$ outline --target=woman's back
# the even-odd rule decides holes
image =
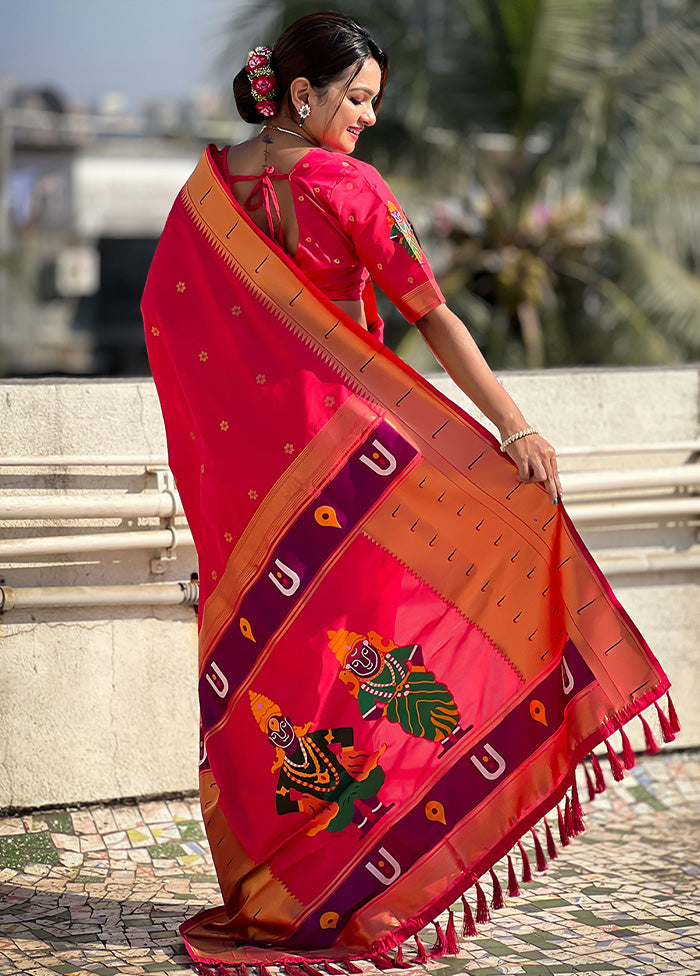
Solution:
[[[342,230],[328,213],[322,229],[318,227],[318,220],[308,220],[303,203],[313,199],[313,189],[305,185],[304,158],[311,153],[320,152],[325,156],[334,156],[307,144],[298,146],[280,145],[280,139],[267,130],[262,137],[262,143],[256,139],[228,148],[222,161],[222,171],[235,198],[262,232],[277,242],[310,278],[347,314],[366,329],[367,325],[362,299],[365,277],[356,256],[348,255],[346,247],[338,247],[338,236],[344,237]],[[337,256],[329,258],[329,250]],[[320,188],[316,187],[317,203]],[[332,177],[333,165],[328,176]],[[337,257],[344,250],[344,257]]]
[[[342,153],[316,148],[279,146],[257,140],[215,152],[215,161],[236,200],[261,232],[276,242],[323,293],[363,327],[367,327],[362,300],[367,279],[371,276],[410,323],[415,321],[429,309],[444,301],[410,227],[391,191],[373,167]]]

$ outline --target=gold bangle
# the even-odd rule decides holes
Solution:
[[[500,446],[500,450],[503,454],[507,447],[512,443],[526,436],[533,434],[540,434],[539,430],[533,427],[528,427],[509,436]]]

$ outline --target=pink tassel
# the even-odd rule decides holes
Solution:
[[[521,894],[520,890],[515,872],[511,856],[508,854],[508,895],[511,897],[517,897]]]
[[[575,837],[576,833],[573,818],[571,802],[567,794],[565,801],[565,810],[564,817],[566,829],[569,837]]]
[[[624,778],[624,769],[617,755],[608,740],[606,738],[605,743],[609,763],[613,777],[616,782],[621,782]]]
[[[551,829],[549,823],[545,817],[544,821],[545,825],[546,842],[547,852],[550,859],[556,859],[558,855]]]
[[[673,729],[669,720],[657,702],[654,703],[657,712],[664,743],[671,743],[675,738],[675,734]]]
[[[477,895],[477,912],[476,919],[477,923],[485,923],[491,921],[490,915],[486,898],[484,893],[478,881],[475,883]]]
[[[260,976],[272,976],[272,975],[264,963],[259,964]],[[336,969],[332,973],[330,968],[329,970],[328,968],[329,963],[325,963],[328,970],[329,976],[342,976],[342,971]]]
[[[241,963],[240,965],[239,963],[239,972],[240,976],[250,976],[249,971],[245,963]]]
[[[446,930],[447,954],[452,955],[457,955],[460,950],[455,924],[453,911],[451,909],[449,912],[448,924]]]
[[[423,964],[427,962],[428,957],[425,948],[418,935],[416,934],[414,937],[416,944],[417,950],[417,954],[414,960],[414,963]]]
[[[301,961],[300,966],[305,973],[309,976],[320,976],[319,971],[312,966],[306,961]]]
[[[592,778],[588,769],[585,763],[583,763],[583,767],[585,775],[588,791],[588,797],[589,801],[594,800],[596,793]]]
[[[370,957],[370,961],[375,967],[381,971],[386,971],[394,968],[394,962],[387,953],[380,953],[375,956]]]
[[[393,963],[394,967],[400,969],[406,968],[410,968],[409,964],[405,963],[404,959],[403,948],[403,944],[398,947]]]
[[[680,732],[681,728],[676,710],[670,697],[670,693],[667,693],[666,699],[669,715],[669,719],[672,730],[676,734]]]
[[[491,906],[494,910],[498,910],[504,907],[504,903],[502,889],[500,882],[493,869],[490,869],[490,874],[492,882],[492,889],[493,887]]]
[[[343,971],[337,967],[333,966],[329,961],[325,961],[325,966],[328,976],[343,976]],[[263,967],[261,967],[261,976],[271,976],[270,972],[264,973],[262,971]]]
[[[654,738],[653,733],[646,719],[640,714],[639,717],[643,727],[645,740],[646,754],[651,755],[659,752],[659,748]]]
[[[590,757],[595,779],[595,792],[599,794],[606,790],[606,785],[601,766],[597,757],[592,751]]]
[[[558,806],[557,809],[558,825],[560,842],[563,847],[570,845],[570,839],[562,813],[560,806]]]
[[[447,941],[444,932],[438,921],[433,923],[436,934],[436,941],[428,953],[428,958],[443,958],[447,952]]]
[[[529,859],[527,853],[523,847],[522,842],[518,841],[518,846],[521,854],[522,862],[522,873],[521,880],[524,884],[532,881],[532,873]]]
[[[346,967],[349,973],[356,974],[362,973],[362,969],[356,963],[351,960],[344,960],[344,964]]]
[[[290,962],[286,962],[282,967],[288,976],[305,976],[304,972],[305,971],[295,964]]]
[[[536,860],[537,871],[542,872],[546,871],[548,866],[540,841],[533,827],[531,831],[534,843]]]
[[[626,770],[632,769],[636,763],[636,758],[630,742],[623,727],[620,731],[622,742],[622,758],[623,764]]]
[[[574,775],[572,784],[571,803],[573,825],[576,836],[580,835],[585,829],[585,825],[583,815],[583,809],[580,801],[576,779]]]
[[[462,933],[463,937],[472,937],[478,934],[470,906],[463,894],[461,897],[463,908],[463,922]]]

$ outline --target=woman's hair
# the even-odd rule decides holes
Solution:
[[[342,76],[352,65],[357,67],[347,87],[366,61],[374,58],[381,70],[380,90],[374,101],[375,109],[379,107],[383,95],[388,65],[387,56],[364,28],[351,18],[337,12],[318,12],[298,19],[283,32],[272,50],[271,66],[277,81],[277,105],[282,105],[286,99],[290,113],[295,114],[290,95],[290,86],[293,80],[299,77],[307,78],[313,87],[320,92]],[[259,124],[265,120],[258,112],[256,101],[253,97],[249,79],[245,67],[234,78],[233,89],[239,114],[248,123]]]

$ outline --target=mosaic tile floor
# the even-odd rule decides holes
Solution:
[[[689,976],[700,973],[700,753],[674,753],[642,759],[622,784],[611,784],[588,810],[586,831],[525,888],[526,896],[510,900],[474,938],[462,939],[460,956],[431,961],[428,968],[442,974],[554,976],[567,973]],[[218,890],[195,798],[50,811],[0,819],[0,973],[10,976],[122,976],[191,976],[192,971],[176,929],[183,918],[218,902]],[[425,943],[434,941],[426,929]]]

